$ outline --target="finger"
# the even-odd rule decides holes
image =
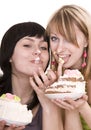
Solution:
[[[19,126],[19,127],[15,125],[11,125],[9,126],[5,126],[4,130],[22,130],[26,127],[24,126]]]
[[[29,81],[32,87],[37,94],[41,93],[41,91],[38,87],[37,85],[33,79],[33,77],[32,79],[30,76]]]
[[[0,121],[0,130],[3,130],[6,124],[6,122],[4,121]]]
[[[67,103],[75,107],[77,107],[77,105],[76,101],[68,97],[66,97],[65,100]]]
[[[74,109],[74,107],[68,103],[60,99],[56,99],[55,102],[55,103],[59,104],[57,105],[65,109],[69,110]]]
[[[48,70],[46,74],[44,73],[43,69],[39,68],[39,71],[41,78],[43,81],[44,86],[47,87],[55,81],[56,81],[57,77],[55,73],[56,72],[51,71],[53,70]]]
[[[22,130],[26,127],[24,126],[19,126],[14,129],[15,130]]]
[[[53,82],[57,80],[57,76],[55,72],[51,70],[48,70],[47,75],[48,79],[50,80],[50,84],[55,83]]]
[[[85,101],[86,100],[80,99],[82,98],[75,100],[74,100],[70,98],[69,97],[66,101],[73,106],[75,107],[73,108],[77,108],[82,105]]]
[[[4,130],[14,130],[16,126],[17,125],[13,125],[13,124],[9,126],[5,126]]]
[[[48,86],[49,84],[49,82],[50,78],[49,80],[47,74],[45,74],[42,68],[39,68],[39,73],[43,82],[44,86]]]
[[[62,74],[62,67],[64,63],[64,60],[63,59],[59,57],[59,59],[58,63],[59,61],[58,65],[57,74],[58,72],[58,76],[59,78]]]
[[[83,95],[83,97],[82,98],[87,101],[88,100],[88,96],[87,95]]]
[[[45,89],[46,87],[42,78],[41,79],[41,75],[40,78],[37,73],[34,73],[34,79],[37,85],[40,89]]]
[[[58,102],[54,100],[51,101],[56,104],[58,106],[63,109],[66,109],[66,108],[66,107],[62,105]],[[69,108],[67,108],[67,110],[69,110]]]

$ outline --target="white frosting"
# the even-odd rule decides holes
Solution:
[[[80,71],[76,70],[66,70],[64,73],[64,75],[59,77],[58,81],[54,83],[44,91],[46,92],[44,93],[51,92],[49,93],[56,92],[54,93],[59,92],[57,93],[61,92],[59,93],[68,92],[74,93],[72,92],[77,93],[85,93],[85,83],[84,78]],[[73,82],[71,79],[68,81],[69,80],[64,80],[65,78],[76,78],[75,82],[74,80]],[[76,79],[81,79],[81,81],[80,81]]]
[[[63,87],[57,87],[59,88],[55,87],[56,86],[60,84],[60,83],[57,84],[57,81],[54,85],[53,83],[50,89],[50,87],[46,89],[46,92],[52,91],[53,92],[61,92],[61,93],[65,92],[69,92],[74,93],[72,92],[81,93],[85,93],[85,82],[77,82],[74,84],[70,83],[68,87],[68,82],[67,84],[63,84],[62,83]],[[74,86],[75,84],[76,86],[75,88]],[[70,85],[71,85],[71,86],[70,87]],[[72,86],[73,85],[73,88]],[[56,84],[56,85],[55,85],[55,84]]]
[[[68,69],[64,71],[64,75],[59,77],[60,80],[60,77],[74,77],[78,79],[81,78],[84,80],[84,78],[80,71],[78,69],[72,70]]]
[[[27,123],[27,124],[31,122],[32,120],[33,115],[32,114],[31,110],[27,110],[27,105],[23,105],[19,102],[9,101],[2,99],[0,99],[0,118],[2,118],[8,120],[19,122]]]

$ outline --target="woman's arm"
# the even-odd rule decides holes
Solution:
[[[57,106],[55,105],[57,104],[52,103],[49,99],[49,102],[48,100],[45,108],[43,108],[43,130],[63,130],[63,126],[62,115],[61,109]]]
[[[43,90],[49,85],[54,82],[56,78],[54,72],[50,71],[50,74],[45,75],[45,74],[41,68],[39,72],[40,73],[41,79],[40,78],[36,73],[34,73],[34,77],[33,78],[30,78],[30,83],[34,90],[37,94],[39,101],[42,107],[43,114],[42,115],[43,119],[42,117],[43,120],[41,121],[43,122],[42,126],[43,126],[42,130],[63,130],[62,116],[60,115],[62,115],[59,107],[55,104],[49,99],[44,95],[44,91]],[[34,78],[34,81],[33,79]]]
[[[79,113],[77,110],[73,110],[69,111],[70,110],[65,110],[65,123],[64,127],[65,125],[65,130],[83,130],[82,127],[82,126]]]
[[[91,80],[89,80],[87,84],[87,88],[86,89],[88,97],[88,103],[91,104]]]
[[[64,109],[65,113],[64,122],[64,130],[73,130],[77,129],[78,130],[82,130],[81,120],[80,119],[80,115],[78,110],[76,106],[77,104],[78,106],[77,102],[69,98],[65,98],[67,99],[64,101],[60,99],[53,100],[53,102],[59,106],[59,107]],[[83,102],[78,103],[81,105]],[[75,103],[75,107],[74,105]]]
[[[80,107],[79,106],[79,111],[81,115],[91,129],[91,109],[90,105],[86,102]]]

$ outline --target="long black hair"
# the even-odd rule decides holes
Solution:
[[[45,41],[47,41],[48,43],[48,47],[49,49],[49,41],[46,35],[45,36],[45,31],[44,27],[43,27],[39,24],[35,22],[22,22],[24,23],[19,23],[14,25],[7,30],[3,37],[1,41],[0,56],[0,67],[3,73],[3,74],[0,78],[0,95],[2,95],[4,93],[12,93],[12,89],[11,76],[12,70],[11,65],[9,61],[12,55],[17,42],[22,38],[26,36],[33,37],[31,36],[35,36],[39,38],[43,36]],[[36,105],[38,104],[38,99],[36,94],[34,91],[34,98],[32,102],[30,103],[32,104],[28,104],[29,107],[27,108],[31,109]]]

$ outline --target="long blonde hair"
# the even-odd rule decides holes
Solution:
[[[50,36],[51,29],[54,28],[59,33],[63,36],[70,42],[76,46],[79,47],[78,43],[77,42],[76,35],[75,31],[74,24],[79,28],[86,38],[87,42],[88,40],[87,54],[87,58],[86,60],[87,64],[84,70],[82,70],[82,74],[83,73],[85,78],[87,79],[91,78],[91,17],[89,13],[84,9],[79,6],[75,5],[66,5],[57,10],[51,18],[47,26],[46,31],[49,36]]]

